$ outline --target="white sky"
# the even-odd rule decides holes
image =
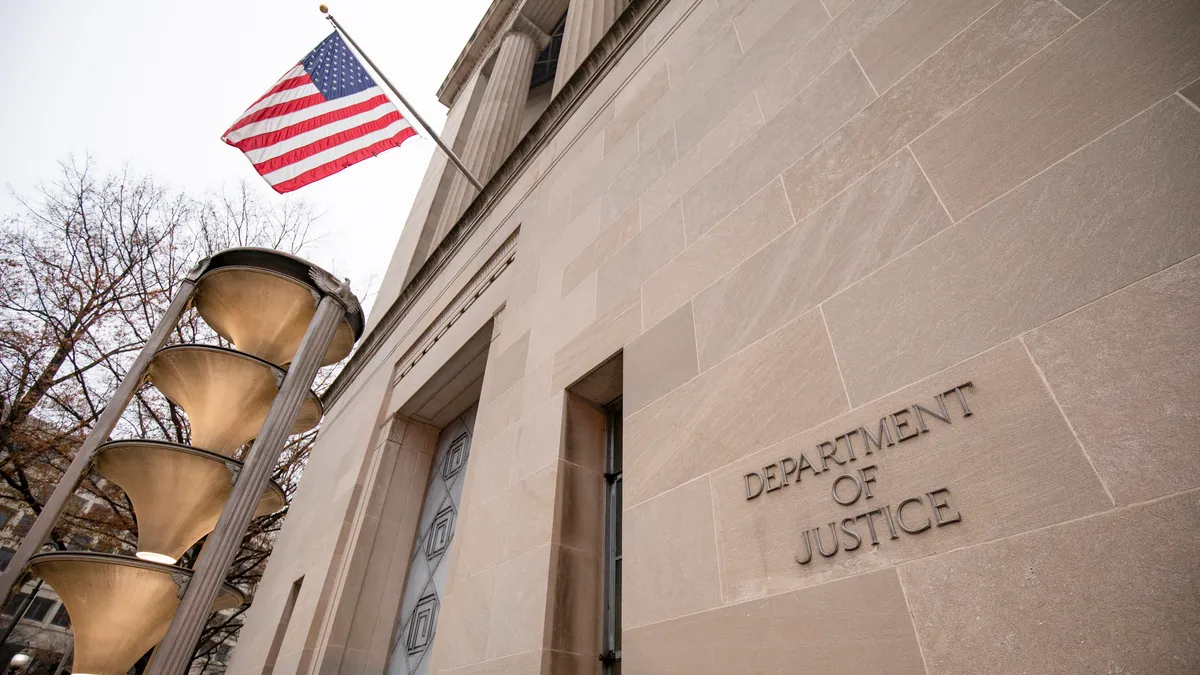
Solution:
[[[199,192],[244,179],[267,199],[283,200],[264,183],[240,152],[218,140],[230,123],[333,29],[317,10],[319,0],[246,0],[242,2],[164,1],[70,1],[7,0],[0,4],[0,20],[8,37],[0,43],[0,63],[5,64],[0,97],[0,183],[27,195],[38,181],[54,179],[60,158],[91,153],[104,170],[127,163],[138,172],[149,172],[174,187]],[[327,235],[307,256],[339,276],[349,277],[359,298],[377,290],[435,144],[427,138],[414,138],[394,149],[292,193],[324,214],[318,226]],[[489,4],[489,0],[380,1],[336,0],[328,3],[333,13],[435,130],[440,130],[446,113],[435,92]],[[16,205],[5,189],[0,197],[0,213],[11,213]]]

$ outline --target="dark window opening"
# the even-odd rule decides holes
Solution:
[[[25,614],[24,619],[38,622],[44,621],[50,610],[56,603],[55,601],[45,597],[35,597],[29,606]]]
[[[553,80],[556,73],[558,60],[564,35],[566,14],[565,13],[551,30],[551,41],[536,58],[532,73],[530,88],[535,88]]]
[[[621,404],[619,399],[607,408],[607,432],[605,474],[606,489],[604,558],[605,562],[604,589],[604,613],[603,650],[600,657],[605,675],[620,675],[621,645],[621,600],[622,578],[622,425]]]
[[[36,519],[34,515],[28,513],[23,515],[16,524],[14,533],[19,537],[24,537],[32,526]]]
[[[68,628],[70,624],[69,616],[65,605],[60,605],[51,622],[52,624],[63,628]]]
[[[28,594],[22,593],[18,593],[10,596],[9,600],[3,609],[3,614],[9,616],[13,616],[17,613],[28,596]]]

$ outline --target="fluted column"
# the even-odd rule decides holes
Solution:
[[[534,63],[537,55],[549,41],[549,37],[536,26],[519,14],[502,40],[478,110],[468,136],[461,158],[465,165],[485,184],[518,142],[522,117],[527,101]],[[459,175],[451,187],[440,220],[436,238],[440,240],[459,218],[475,195],[475,189]]]
[[[553,86],[553,94],[557,94],[565,83],[612,25],[626,4],[624,0],[570,0],[565,22],[563,38]]]

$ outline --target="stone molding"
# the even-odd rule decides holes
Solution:
[[[452,106],[460,93],[462,87],[479,65],[491,55],[498,38],[503,36],[510,16],[517,11],[518,0],[499,0],[492,3],[455,61],[437,93],[438,100],[448,107]]]
[[[445,235],[368,335],[363,337],[357,350],[321,398],[328,410],[375,355],[417,300],[486,218],[491,213],[537,156],[601,81],[670,0],[633,0],[619,16],[610,29],[568,80],[530,130],[491,177],[455,224]]]
[[[454,324],[481,296],[515,260],[517,242],[519,235],[519,229],[511,234],[447,307],[443,309],[397,362],[400,366],[393,384],[404,378]]]

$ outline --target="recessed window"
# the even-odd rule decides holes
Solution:
[[[3,614],[7,616],[14,616],[28,596],[28,594],[18,593],[10,596],[9,600],[5,605],[3,609]]]
[[[564,13],[550,33],[551,41],[536,58],[532,73],[530,88],[535,88],[553,80],[557,70],[557,64],[565,30],[565,24],[566,14]]]
[[[283,608],[273,639],[268,651],[265,665],[261,672],[264,675],[271,675],[274,671],[279,653],[289,625],[292,614],[302,588],[304,577],[300,576],[293,584]],[[218,654],[218,660],[226,661]]]
[[[606,493],[605,502],[605,531],[604,554],[605,567],[604,588],[604,639],[601,657],[604,674],[620,675],[621,643],[622,552],[622,425],[620,400],[607,407],[607,434],[605,472]]]
[[[56,603],[55,601],[45,597],[35,597],[29,606],[24,616],[24,619],[36,622],[43,622]]]
[[[412,553],[408,560],[408,569],[387,673],[394,675],[423,675],[428,672],[429,658],[436,635],[439,610],[444,591],[448,563],[445,555],[451,545],[459,512],[466,467],[471,449],[471,430],[475,419],[471,408],[449,421],[439,436],[438,449],[430,473]]]

